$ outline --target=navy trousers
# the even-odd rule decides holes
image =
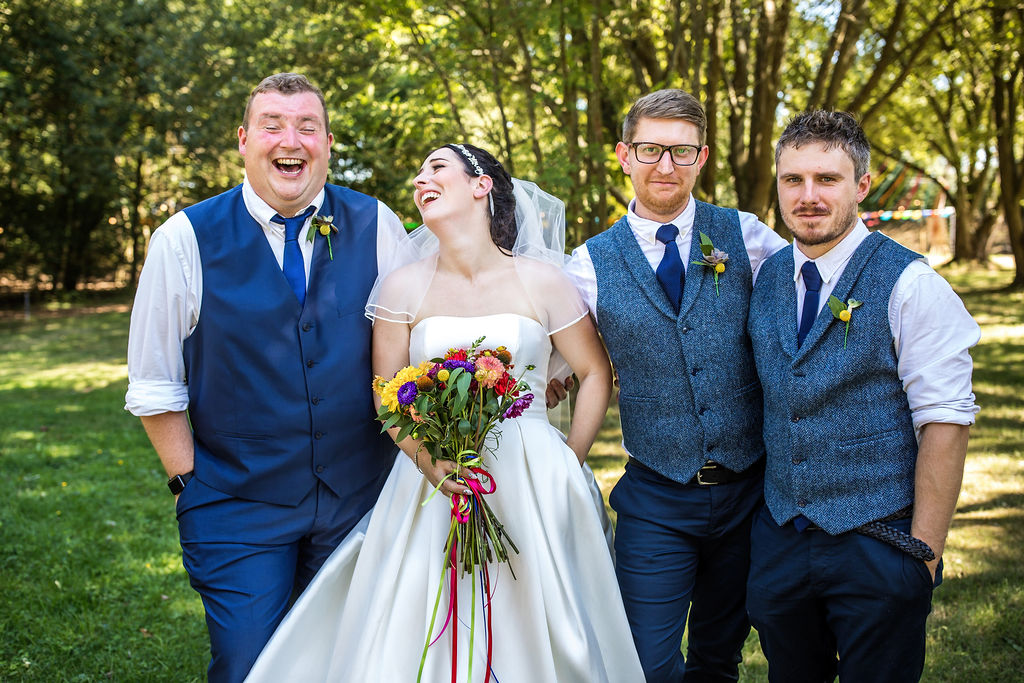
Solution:
[[[751,518],[762,503],[763,476],[758,475],[736,482],[711,486],[680,484],[632,461],[610,495],[610,503],[617,513],[615,544],[617,577],[637,651],[648,682],[737,681],[742,646],[750,629],[745,606]],[[689,615],[688,656],[681,655],[681,644]]]
[[[769,681],[783,683],[821,683],[839,677],[842,683],[903,683],[919,680],[924,667],[926,619],[930,611],[933,582],[925,563],[875,539],[853,532],[832,536],[814,528],[798,533],[790,522],[780,527],[765,506],[754,519],[752,535],[750,576],[747,593],[749,614],[769,665]],[[910,519],[889,523],[909,533]],[[941,562],[934,585],[941,583]]]
[[[324,561],[375,502],[380,487],[368,486],[362,494],[341,499],[321,483],[294,508],[236,498],[210,487],[193,477],[178,498],[177,512],[184,564],[192,585],[203,600],[211,644],[211,661],[207,675],[211,683],[241,682],[289,608],[293,596],[305,588]]]

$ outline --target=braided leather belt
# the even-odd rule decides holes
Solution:
[[[896,548],[920,560],[927,562],[935,559],[934,551],[926,543],[915,537],[890,526],[886,522],[910,518],[913,513],[913,506],[912,505],[881,519],[863,524],[853,530],[858,533],[876,539]]]
[[[881,519],[866,523],[853,529],[852,532],[859,533],[883,542],[917,559],[927,562],[935,559],[935,555],[932,549],[926,543],[911,535],[888,525],[887,522],[911,518],[913,513],[913,505],[910,505],[894,513]],[[809,530],[822,530],[818,525],[812,523],[805,527]]]

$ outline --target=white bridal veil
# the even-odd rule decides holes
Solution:
[[[561,271],[568,257],[565,253],[565,210],[563,201],[541,190],[534,182],[513,179],[517,236],[512,251],[519,279],[529,299],[537,318],[550,334],[565,328],[587,314],[587,309],[575,289]],[[367,318],[410,324],[414,322],[428,292],[436,269],[439,246],[438,239],[426,225],[421,225],[402,243],[393,246],[392,272],[379,276],[370,294],[365,311]],[[495,305],[495,313],[503,312],[499,300]]]

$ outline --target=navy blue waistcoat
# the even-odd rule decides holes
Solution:
[[[304,308],[296,299],[260,227],[245,207],[241,186],[186,209],[197,238],[203,273],[203,291],[199,322],[184,344],[190,418],[195,444],[195,475],[208,485],[238,497],[293,506],[314,488],[318,478],[340,496],[376,482],[393,461],[394,445],[375,420],[371,390],[370,323],[364,315],[364,305],[377,274],[376,241],[377,200],[340,186],[327,185],[321,215],[332,215],[339,232],[331,237],[334,259],[330,261],[325,237],[316,235]]]
[[[831,293],[843,302],[854,298],[863,304],[853,310],[845,349],[845,325],[825,306],[798,350],[793,249],[783,249],[762,265],[752,299],[749,328],[765,397],[764,437],[767,448],[766,502],[776,522],[782,524],[801,514],[829,533],[838,534],[900,510],[913,502],[917,444],[907,398],[897,371],[897,358],[887,310],[892,291],[903,270],[919,256],[879,233],[871,233],[855,251]]]
[[[746,327],[753,275],[736,211],[696,201],[693,234],[687,268],[680,311],[675,313],[625,218],[586,242],[596,272],[598,325],[618,375],[620,386],[619,409],[625,447],[634,458],[672,480],[687,483],[709,459],[738,472],[746,469],[765,453],[761,438],[762,398]],[[710,237],[715,247],[729,254],[725,272],[720,275],[717,296],[712,269],[691,263],[702,258],[698,237],[701,231]]]

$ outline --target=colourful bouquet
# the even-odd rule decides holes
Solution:
[[[383,422],[382,431],[395,427],[399,429],[396,442],[410,436],[421,442],[415,456],[418,465],[419,449],[425,449],[433,462],[446,459],[455,463],[455,469],[437,485],[431,499],[446,479],[451,478],[470,490],[470,495],[455,494],[451,499],[451,524],[444,552],[444,566],[420,666],[420,677],[428,647],[439,638],[458,613],[458,578],[468,572],[479,570],[487,634],[491,633],[490,605],[491,587],[487,562],[508,562],[508,547],[519,552],[484,498],[496,490],[496,480],[480,466],[482,449],[496,446],[501,432],[495,428],[499,422],[518,417],[530,406],[534,397],[527,383],[511,374],[514,367],[511,354],[503,345],[493,349],[479,349],[485,337],[479,337],[469,349],[449,349],[444,357],[400,369],[391,380],[376,376],[372,386],[383,402],[376,418]],[[447,619],[438,636],[431,640],[444,583],[447,578],[450,588]],[[457,667],[457,628],[452,628],[452,681]],[[470,649],[469,672],[471,678],[475,613],[474,608],[470,628]],[[491,643],[488,639],[487,673],[489,678]],[[472,602],[476,601],[476,584],[474,580]]]

